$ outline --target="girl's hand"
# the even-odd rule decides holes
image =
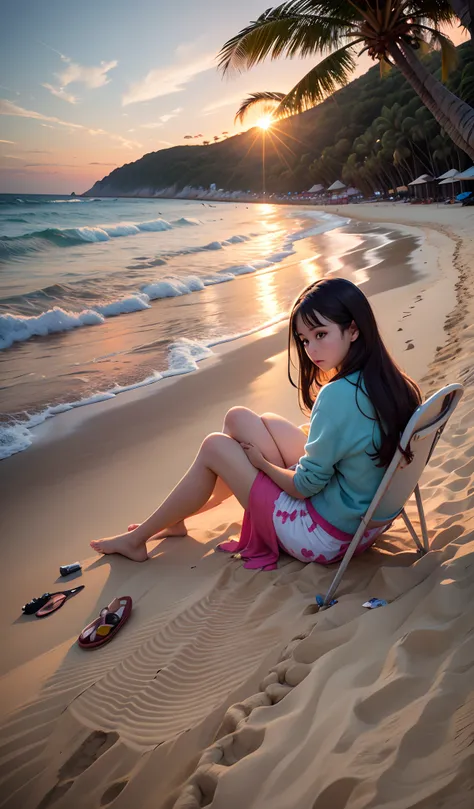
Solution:
[[[262,453],[257,447],[250,443],[244,442],[239,442],[249,460],[254,467],[260,470],[265,466],[266,461]]]

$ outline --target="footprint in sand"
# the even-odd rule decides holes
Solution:
[[[54,787],[46,794],[36,809],[47,809],[70,789],[74,783],[74,779],[80,775],[87,769],[117,741],[119,737],[117,733],[106,733],[102,731],[94,731],[88,736],[77,750],[70,757],[60,769],[58,773],[58,781]]]
[[[415,346],[414,345],[412,342],[409,342],[405,350],[409,350],[414,349]]]
[[[46,809],[65,795],[68,790],[71,788],[74,782],[75,781],[71,780],[66,782],[56,784],[44,797],[38,805],[36,809]]]
[[[400,327],[400,329],[399,327],[397,331],[399,332],[404,330]]]
[[[117,733],[106,733],[102,731],[93,731],[85,740],[82,744],[65,763],[58,772],[60,782],[65,778],[75,778],[87,769],[117,741],[119,737]]]
[[[128,779],[116,782],[109,786],[103,794],[100,801],[100,806],[106,806],[114,801],[123,790],[128,783]]]

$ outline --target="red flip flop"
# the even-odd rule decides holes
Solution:
[[[130,616],[132,609],[132,599],[128,596],[122,596],[113,600],[109,605],[101,610],[99,617],[86,626],[80,634],[77,641],[79,646],[84,649],[90,649],[98,647],[110,642]]]

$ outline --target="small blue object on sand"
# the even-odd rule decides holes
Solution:
[[[319,594],[315,596],[316,604],[320,607],[324,606],[324,597]],[[332,599],[328,606],[332,606],[338,603],[337,599]]]
[[[380,607],[386,606],[388,602],[386,600],[377,598],[374,597],[363,603],[362,605],[364,608],[373,609]]]

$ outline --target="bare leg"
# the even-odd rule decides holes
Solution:
[[[288,467],[293,466],[304,453],[304,446],[306,442],[306,435],[302,430],[283,418],[273,413],[264,413],[261,417],[246,407],[235,407],[227,412],[223,427],[223,433],[229,435],[237,441],[249,441],[258,447],[266,459],[277,466]],[[205,504],[195,513],[200,514],[214,508],[232,495],[232,491],[221,477],[217,477],[215,486],[211,496]],[[168,526],[153,536],[154,540],[167,536],[183,536],[187,534],[187,529],[183,520],[173,525]],[[139,524],[132,524],[131,529],[137,528]]]
[[[287,468],[295,464],[304,453],[304,447],[307,439],[306,435],[301,429],[285,419],[273,413],[265,413],[260,416],[248,408],[237,406],[228,411],[225,418],[222,432],[230,436],[239,442],[248,441],[258,447],[266,459],[277,466]],[[211,497],[208,501],[197,513],[202,513],[215,507],[233,494],[223,479],[218,477]]]
[[[213,492],[207,502],[193,515],[187,516],[194,516],[215,508],[228,498],[233,494],[225,482],[218,476]],[[182,537],[187,535],[188,531],[183,519],[176,524],[168,526],[151,537],[152,540],[157,540],[165,537],[174,536]],[[139,527],[140,523],[133,523],[128,528],[129,532]]]
[[[245,509],[248,504],[250,490],[257,475],[257,471],[250,462],[237,441],[221,433],[213,433],[205,439],[193,464],[182,479],[158,509],[146,520],[134,530],[114,537],[92,541],[90,546],[99,553],[120,553],[135,561],[143,561],[147,560],[146,542],[158,532],[171,525],[175,525],[190,515],[196,513],[209,499],[214,489],[217,477],[221,477]]]

